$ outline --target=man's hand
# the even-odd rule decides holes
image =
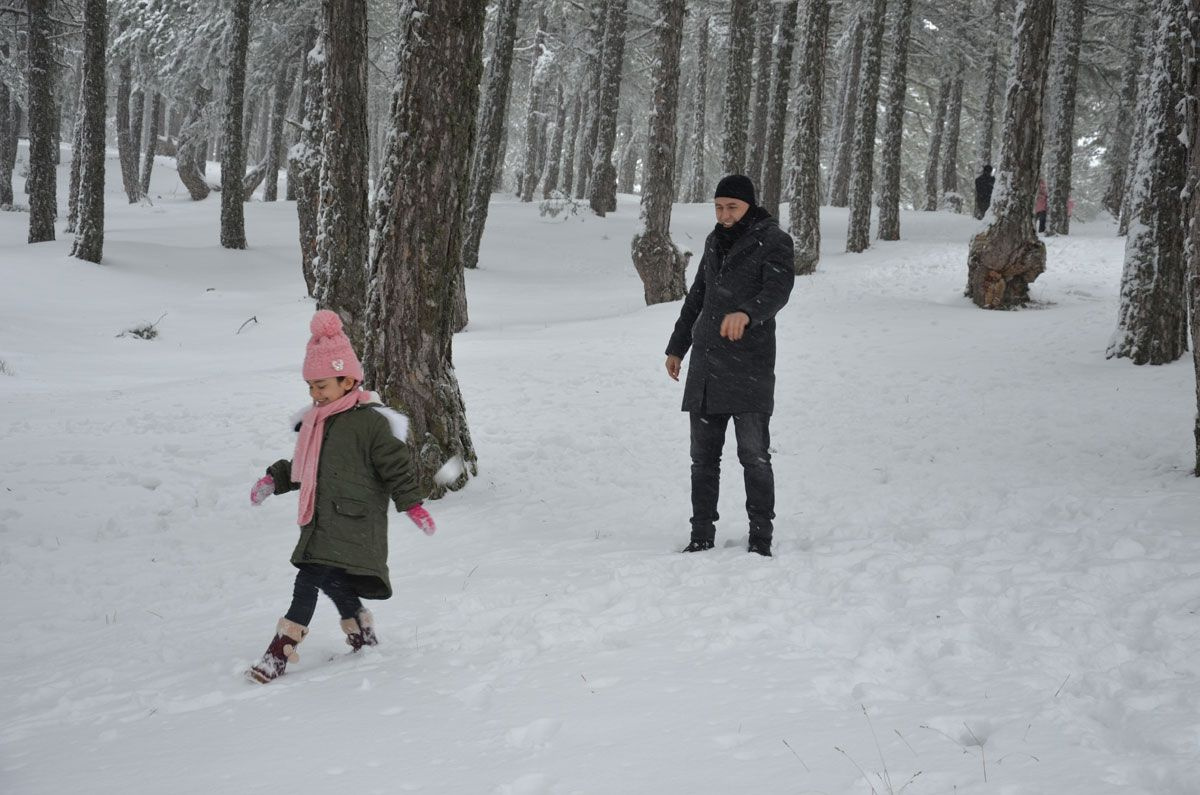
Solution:
[[[673,380],[678,381],[681,369],[682,360],[679,356],[668,355],[666,361],[666,369],[668,374]]]
[[[728,314],[724,317],[720,329],[720,336],[728,339],[732,341],[737,341],[741,339],[747,326],[750,322],[750,318],[746,313],[738,311]]]

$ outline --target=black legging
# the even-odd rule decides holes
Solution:
[[[284,618],[303,626],[308,626],[314,614],[318,598],[318,590],[324,593],[332,600],[342,619],[354,618],[364,605],[352,588],[343,569],[317,564],[301,564],[295,580],[292,603]]]

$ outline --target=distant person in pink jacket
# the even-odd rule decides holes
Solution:
[[[1035,216],[1037,223],[1037,231],[1044,234],[1046,230],[1046,225],[1048,198],[1047,186],[1044,179],[1039,179],[1038,190],[1035,205]]]

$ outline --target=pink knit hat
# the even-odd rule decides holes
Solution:
[[[308,381],[340,377],[350,377],[361,383],[363,379],[363,370],[348,337],[344,334],[342,320],[335,312],[328,310],[321,310],[315,313],[310,325],[312,336],[308,343],[303,368],[303,378]]]

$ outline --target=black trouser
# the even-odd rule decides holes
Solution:
[[[1047,211],[1044,210],[1039,212],[1035,213],[1035,217],[1037,224],[1037,231],[1040,233],[1045,233],[1046,229]]]
[[[692,539],[697,540],[713,540],[715,533],[715,523],[719,517],[717,509],[720,483],[720,464],[727,426],[731,417],[734,424],[738,458],[743,468],[747,510],[751,537],[770,540],[773,532],[774,506],[774,481],[770,458],[769,413],[713,414],[691,413],[691,459]]]
[[[318,598],[318,590],[324,593],[332,600],[342,619],[354,618],[363,606],[361,601],[351,586],[344,569],[316,564],[301,564],[295,579],[292,603],[284,618],[303,626],[308,626],[314,614]]]

